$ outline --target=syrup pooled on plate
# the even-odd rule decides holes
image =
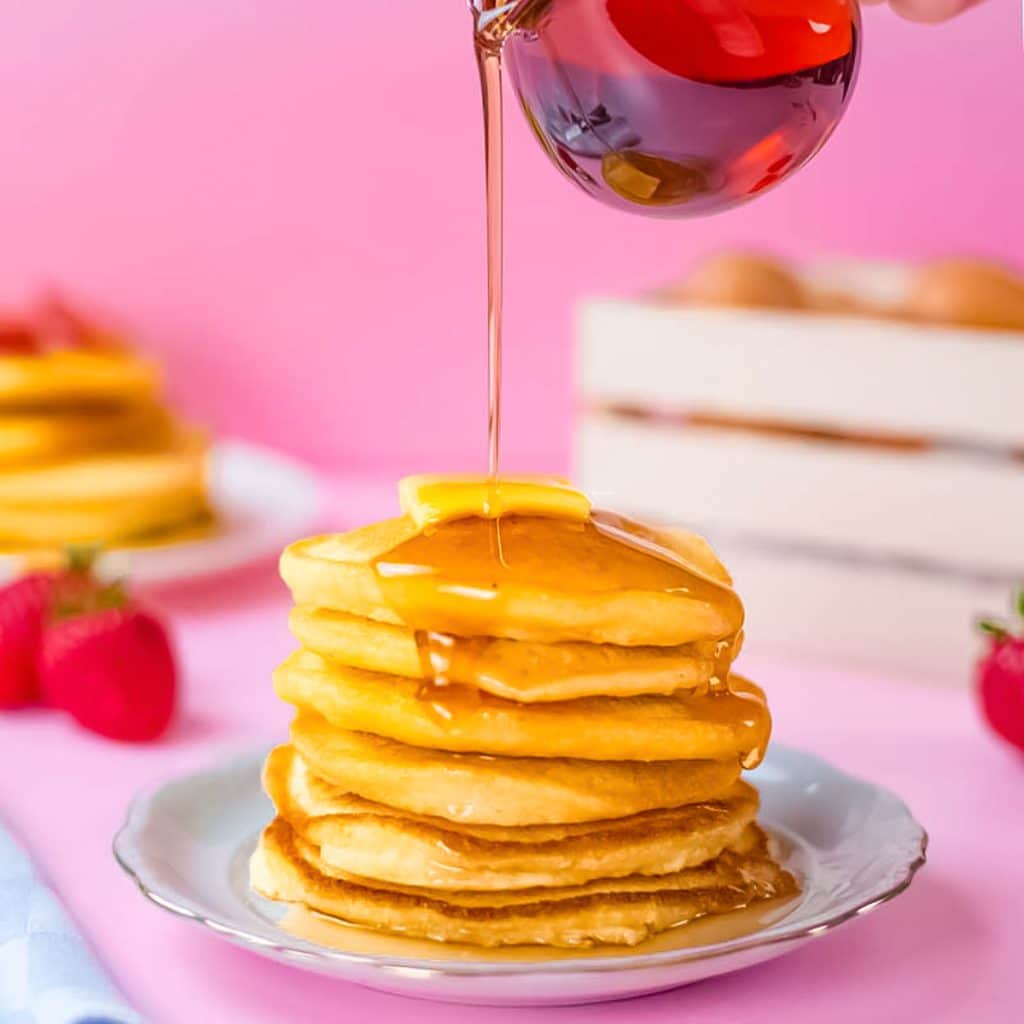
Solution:
[[[432,960],[442,959],[456,963],[526,963],[579,958],[630,957],[693,949],[738,940],[764,930],[783,919],[794,908],[795,896],[767,900],[727,914],[713,915],[662,933],[637,946],[623,948],[600,946],[582,950],[563,951],[527,946],[487,950],[477,947],[448,944],[440,946],[436,943],[354,927],[345,922],[298,906],[291,908],[279,922],[281,928],[297,938],[346,953]]]
[[[856,0],[796,0],[780,5],[747,0],[529,0],[503,4],[484,1],[492,13],[480,21],[482,32],[501,43],[502,57],[533,131],[556,166],[591,195],[611,205],[655,216],[676,217],[711,213],[743,202],[789,176],[815,154],[835,128],[850,98],[859,59],[859,17]]]

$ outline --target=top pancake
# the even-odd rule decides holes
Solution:
[[[727,638],[740,630],[744,613],[724,570],[705,543],[691,534],[645,530],[612,517],[582,524],[553,519],[510,516],[497,522],[471,518],[445,523],[433,533],[423,533],[410,516],[404,516],[342,534],[319,537],[293,544],[282,556],[281,572],[297,604],[333,610],[407,628],[465,636],[487,636],[545,643],[568,641],[638,646],[670,646]],[[628,532],[631,543],[621,542],[615,531]]]

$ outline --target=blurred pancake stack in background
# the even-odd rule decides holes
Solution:
[[[579,362],[583,408],[577,427],[576,448],[580,481],[601,502],[671,523],[681,510],[726,553],[752,611],[751,647],[901,669],[936,680],[966,683],[976,646],[971,623],[980,609],[1001,605],[1024,572],[1018,525],[1024,502],[1024,424],[1019,385],[1024,376],[1024,279],[1009,269],[980,261],[945,260],[918,267],[840,262],[801,269],[773,257],[734,252],[716,256],[697,266],[685,281],[637,299],[595,299],[581,311]]]
[[[201,528],[211,519],[206,494],[206,438],[198,431],[179,423],[162,402],[158,369],[126,345],[116,334],[88,319],[57,298],[47,298],[28,318],[0,320],[0,552],[44,551],[75,543],[134,544],[171,540]]]
[[[481,946],[631,944],[691,920],[797,892],[796,880],[777,864],[757,823],[758,795],[740,773],[761,761],[771,722],[762,690],[731,671],[742,638],[743,608],[723,567],[702,539],[681,531],[655,531],[608,513],[592,512],[586,497],[558,481],[410,478],[401,485],[404,516],[353,531],[299,542],[284,552],[281,570],[296,603],[290,625],[301,646],[274,674],[277,694],[298,709],[289,744],[273,751],[265,767],[265,786],[277,810],[252,860],[252,883],[257,892],[356,924],[409,936]]]

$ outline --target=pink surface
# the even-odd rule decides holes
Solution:
[[[167,354],[175,390],[191,409],[220,428],[277,443],[327,465],[374,464],[382,458],[421,469],[483,460],[484,285],[480,116],[465,0],[301,0],[145,1],[5,0],[0,68],[0,300],[55,278],[121,310]],[[793,181],[748,207],[712,220],[661,224],[605,210],[577,193],[552,170],[515,115],[510,144],[508,447],[513,464],[562,467],[569,452],[571,304],[585,292],[636,287],[675,276],[701,251],[738,241],[772,246],[793,254],[824,252],[900,257],[970,249],[1019,259],[1024,227],[1019,178],[1024,155],[1019,106],[1024,90],[1020,4],[990,0],[947,26],[908,25],[882,7],[866,10],[862,78],[847,119],[822,155]]]
[[[779,661],[748,662],[745,667],[768,688],[779,739],[820,753],[844,768],[885,784],[903,796],[931,833],[930,862],[907,894],[875,913],[772,964],[646,999],[593,1007],[520,1011],[448,1006],[383,995],[259,959],[151,906],[114,864],[109,843],[137,789],[210,762],[226,750],[283,737],[290,716],[271,694],[270,671],[291,647],[285,624],[288,599],[270,566],[204,587],[188,587],[162,597],[176,621],[188,682],[182,721],[167,742],[146,748],[121,747],[78,732],[57,716],[35,713],[0,715],[0,749],[5,769],[0,786],[0,810],[27,842],[130,999],[159,1024],[198,1021],[220,1024],[312,1021],[444,1022],[677,1022],[893,1022],[1000,1024],[1018,1018],[1021,992],[1020,961],[1024,914],[1020,852],[1024,847],[1024,761],[984,733],[967,694],[922,688],[883,678]],[[364,520],[391,510],[392,499],[386,490],[344,487],[336,504],[345,521]]]

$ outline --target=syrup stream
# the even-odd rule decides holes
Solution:
[[[419,696],[447,721],[459,713],[475,714],[487,701],[474,686],[455,686],[486,649],[486,638],[505,611],[502,584],[538,583],[555,568],[558,581],[584,592],[595,587],[648,589],[697,594],[713,606],[732,608],[735,629],[715,645],[715,670],[708,684],[693,691],[690,699],[723,698],[706,705],[706,714],[732,720],[749,734],[752,742],[742,758],[745,767],[753,767],[762,758],[768,720],[761,699],[730,686],[729,675],[742,623],[742,610],[731,588],[694,574],[690,566],[665,546],[648,529],[615,516],[597,513],[583,526],[555,522],[533,524],[487,516],[481,521],[445,523],[403,544],[376,561],[377,572],[389,601],[413,630],[423,675]],[[506,40],[520,27],[522,14],[540,7],[539,2],[503,6],[499,0],[478,0],[474,44],[481,86],[484,121],[486,200],[488,304],[488,446],[490,486],[497,491],[500,466],[503,309],[503,51]],[[464,594],[467,582],[486,598],[465,623],[453,609],[458,625],[422,619],[424,607],[437,613],[438,583]],[[561,552],[576,550],[588,535],[593,548],[591,561],[562,563]]]
[[[502,344],[503,322],[503,101],[501,51],[500,44],[490,41],[484,33],[478,33],[474,41],[482,91],[484,116],[487,222],[488,334],[488,462],[490,478],[497,478],[500,468]]]

